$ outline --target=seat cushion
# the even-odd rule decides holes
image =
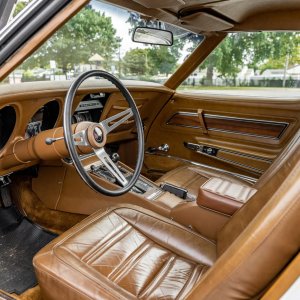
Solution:
[[[252,186],[252,184],[241,178],[228,174],[225,172],[220,171],[203,167],[193,166],[189,165],[185,165],[168,172],[156,181],[157,184],[168,183],[187,189],[189,194],[192,198],[196,198],[199,192],[199,188],[207,181],[212,177],[219,177],[225,180],[228,180],[233,183],[236,183],[248,186]]]
[[[216,247],[214,243],[178,224],[151,212],[129,205],[98,212],[89,217],[68,231],[41,250],[34,258],[34,265],[44,299],[177,299],[184,298],[196,283],[216,260]]]

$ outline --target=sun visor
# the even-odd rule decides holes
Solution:
[[[227,30],[233,27],[234,26],[233,24],[223,20],[208,13],[204,12],[198,12],[181,18],[180,21],[183,26],[195,32],[210,31],[220,31]]]
[[[161,1],[163,0],[134,0],[135,2],[140,4],[147,8],[168,8],[180,6],[184,6],[186,2],[187,1],[181,0],[167,0]]]

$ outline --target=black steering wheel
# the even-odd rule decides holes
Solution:
[[[91,70],[80,75],[71,85],[66,96],[64,107],[63,120],[63,126],[65,141],[67,147],[71,158],[77,171],[81,177],[93,190],[109,196],[118,196],[130,191],[135,184],[139,177],[143,163],[144,151],[144,139],[143,126],[139,112],[135,103],[131,95],[125,86],[114,76],[108,72],[97,70]],[[108,80],[116,86],[129,104],[129,108],[99,123],[92,123],[85,129],[73,134],[71,121],[72,117],[72,106],[77,90],[84,81],[91,77],[100,77]],[[112,161],[110,157],[106,152],[104,147],[107,140],[107,134],[126,121],[132,116],[136,124],[138,145],[138,155],[135,169],[132,177],[128,182],[124,175],[116,164]],[[82,147],[88,147],[92,148],[94,152],[104,166],[118,182],[122,187],[114,190],[107,189],[97,183],[91,176],[88,169],[87,171],[82,164],[77,150],[77,146]]]

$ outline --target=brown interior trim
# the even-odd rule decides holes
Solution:
[[[169,88],[174,90],[194,71],[208,56],[221,42],[226,36],[226,33],[219,33],[210,36],[206,36],[204,40],[200,44],[190,55],[182,64],[172,76],[166,81],[164,85]]]
[[[33,37],[26,42],[23,47],[21,47],[19,51],[1,66],[0,73],[0,81],[4,79],[7,76],[28,57],[44,43],[49,37],[69,20],[73,16],[85,5],[89,3],[89,0],[75,0],[77,1],[72,1],[52,19],[48,23],[44,25],[40,31],[33,35]]]
[[[206,126],[209,131],[220,131],[230,133],[247,135],[254,136],[262,138],[280,139],[286,129],[290,123],[255,119],[251,119],[208,114],[204,114],[204,118]],[[201,124],[199,120],[198,114],[193,112],[177,112],[167,121],[167,125],[178,126],[190,128],[202,128]]]

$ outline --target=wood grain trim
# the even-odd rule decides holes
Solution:
[[[89,0],[74,0],[63,9],[52,19],[44,26],[30,39],[7,61],[1,66],[0,73],[0,81],[4,79],[7,76],[28,57],[44,43],[49,37],[69,20],[73,16],[84,6],[89,3]]]
[[[265,138],[279,139],[289,125],[288,123],[284,122],[270,121],[266,120],[252,119],[233,117],[224,116],[218,115],[204,114],[204,118],[206,126],[209,131],[219,131],[231,133],[247,135]],[[167,121],[167,125],[178,126],[197,129],[202,128],[199,120],[198,113],[190,112],[177,112]]]
[[[193,128],[197,128],[195,129],[201,128],[201,125],[198,114],[197,113],[181,112],[177,112],[167,121],[167,125],[177,126],[184,127]]]
[[[209,130],[221,131],[240,134],[255,136],[263,138],[268,138],[279,139],[282,135],[285,130],[288,126],[288,124],[284,122],[278,122],[272,121],[251,119],[230,117],[223,116],[209,115],[205,115],[205,121]]]

